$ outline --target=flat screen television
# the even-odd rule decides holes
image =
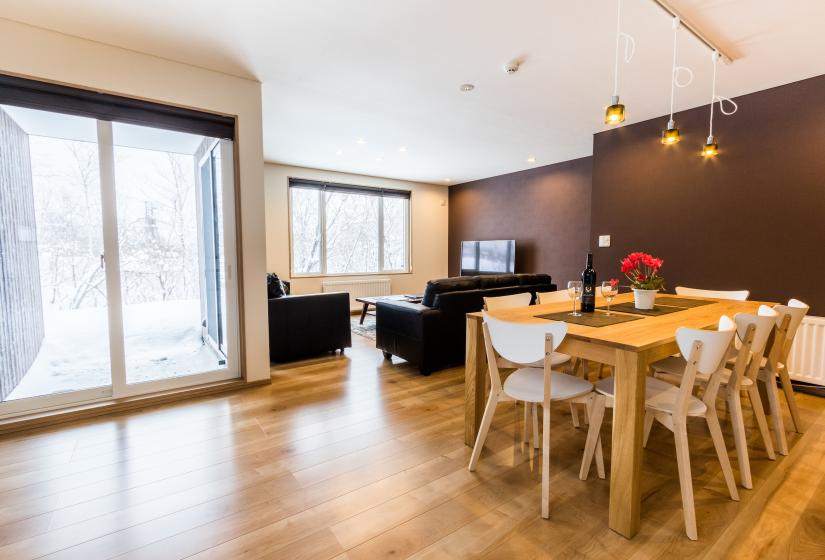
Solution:
[[[467,276],[494,274],[515,273],[515,240],[489,240],[487,241],[461,241],[461,276]]]

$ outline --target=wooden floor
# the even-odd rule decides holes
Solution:
[[[500,405],[477,473],[466,471],[469,449],[463,445],[463,368],[457,368],[422,377],[404,363],[387,364],[367,339],[356,336],[348,354],[272,369],[273,385],[0,438],[0,559],[79,559],[277,558],[290,559],[467,558],[804,558],[825,557],[825,399],[798,395],[808,429],[804,435],[790,435],[791,454],[771,463],[758,445],[758,433],[749,422],[755,490],[740,490],[741,503],[729,500],[709,437],[699,423],[691,434],[691,452],[700,541],[685,538],[672,435],[656,426],[644,456],[642,530],[630,541],[607,529],[608,481],[577,478],[585,431],[573,429],[565,406],[553,411],[551,520],[541,520],[539,470],[535,454],[519,445],[520,419],[512,404]],[[731,426],[722,423],[733,461]],[[603,431],[609,461],[609,418]]]

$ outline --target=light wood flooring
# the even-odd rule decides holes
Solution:
[[[500,405],[476,474],[466,470],[470,449],[463,445],[463,367],[423,377],[404,363],[387,364],[369,340],[356,336],[345,356],[327,357],[272,369],[273,385],[6,436],[0,439],[0,557],[4,559],[229,559],[534,558],[825,558],[825,400],[798,394],[807,429],[805,435],[789,434],[790,456],[768,461],[752,420],[748,418],[755,489],[740,489],[741,502],[729,500],[709,437],[699,421],[689,436],[700,541],[692,542],[685,537],[672,435],[656,426],[644,456],[642,530],[630,541],[607,529],[608,480],[577,478],[585,431],[574,429],[565,405],[552,412],[551,519],[540,519],[540,476],[536,453],[520,446],[521,416],[511,403]],[[603,435],[609,470],[610,420],[606,418]],[[723,428],[735,469],[731,427],[723,420]]]

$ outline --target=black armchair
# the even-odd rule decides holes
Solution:
[[[269,340],[270,362],[287,362],[338,350],[351,347],[351,336],[349,294],[341,292],[304,295],[289,295],[268,300]]]

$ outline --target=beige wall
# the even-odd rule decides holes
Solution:
[[[397,293],[421,293],[428,279],[447,277],[448,190],[445,186],[411,182],[266,163],[265,168],[266,202],[267,269],[292,282],[293,293],[311,293],[321,291],[321,277],[290,279],[288,196],[288,179],[291,177],[358,185],[402,189],[411,191],[412,271],[406,274],[377,274],[376,276],[391,278],[392,292]],[[347,276],[348,279],[363,278]]]
[[[261,109],[261,89],[259,83],[235,77],[6,20],[0,18],[0,72],[62,83],[232,115],[236,115],[238,131],[236,141],[239,152],[240,206],[239,220],[243,245],[240,255],[244,277],[245,374],[249,381],[269,378],[268,342],[264,275],[266,266]]]

